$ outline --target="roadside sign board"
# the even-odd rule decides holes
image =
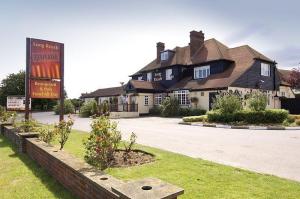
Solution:
[[[64,44],[52,41],[30,38],[26,38],[26,84],[25,107],[25,119],[28,120],[29,118],[29,102],[30,98],[45,99],[60,99],[60,120],[63,120],[64,89]]]
[[[25,110],[25,96],[7,96],[7,107],[6,105],[7,110],[11,110],[18,111],[16,110],[23,111]],[[30,102],[29,109],[31,109],[30,106],[31,108],[31,104]]]

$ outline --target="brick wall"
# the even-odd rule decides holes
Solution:
[[[110,176],[68,153],[39,140],[36,133],[19,133],[11,126],[4,126],[1,132],[5,136],[18,146],[20,152],[26,152],[30,158],[37,162],[42,167],[52,176],[68,190],[78,197],[84,199],[122,199],[129,198],[136,199],[151,198],[156,199],[165,198],[176,199],[178,195],[182,195],[184,190],[173,185],[163,182],[158,179],[147,178],[139,181],[125,182]],[[145,191],[141,188],[145,186],[151,186],[153,189]]]

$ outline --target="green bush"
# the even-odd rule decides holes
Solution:
[[[54,129],[47,127],[39,127],[41,128],[37,128],[37,132],[39,133],[39,139],[49,144],[54,140],[56,133]]]
[[[219,112],[229,114],[242,110],[243,106],[242,105],[242,101],[240,97],[238,95],[230,93],[221,93],[223,94],[218,95],[214,101],[213,104],[213,110],[218,110]]]
[[[252,92],[248,100],[248,105],[250,109],[250,110],[255,111],[264,111],[266,109],[267,103],[267,98],[266,94],[265,94],[261,92],[254,92],[253,94]]]
[[[182,116],[195,116],[204,115],[206,114],[206,110],[204,110],[196,108],[180,108],[179,111],[179,115]]]
[[[183,117],[183,121],[186,122],[207,122],[207,115],[200,115],[202,116],[197,116]]]
[[[297,119],[295,122],[297,126],[300,126],[300,119]]]
[[[250,124],[260,124],[283,123],[288,117],[288,111],[280,109],[269,109],[271,110],[259,111],[244,110],[232,113],[222,113],[219,111],[211,111],[207,113],[207,117],[209,122],[226,123],[244,122]]]
[[[171,97],[167,97],[163,100],[162,105],[162,116],[167,117],[169,117],[178,116],[180,107],[179,104],[178,100],[175,98]]]
[[[93,121],[91,126],[92,130],[88,139],[84,141],[85,151],[85,155],[84,157],[87,162],[93,165],[98,167],[103,170],[110,166],[112,162],[114,153],[120,143],[121,139],[121,133],[117,129],[117,122],[112,122],[106,117],[102,116],[98,119]]]
[[[66,99],[65,101],[64,99],[64,114],[73,114],[75,112],[75,108],[70,99]],[[59,114],[60,110],[60,102],[58,102],[58,104],[54,106],[53,111],[54,109],[55,114]]]
[[[14,126],[18,131],[19,132],[33,132],[38,130],[36,129],[40,127],[40,126],[36,120],[31,119],[29,120],[24,120],[20,122],[15,123]]]
[[[159,105],[157,105],[149,109],[149,114],[155,116],[161,116],[162,111],[162,107]]]
[[[95,114],[96,114],[95,111],[95,109],[96,111],[95,106],[97,107],[97,103],[96,100],[89,100],[91,101],[84,102],[84,103],[80,109],[80,117],[89,117]]]

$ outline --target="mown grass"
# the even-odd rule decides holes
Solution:
[[[127,168],[115,168],[107,169],[106,172],[118,178],[125,180],[139,179],[147,177],[155,177],[179,186],[185,189],[185,193],[181,198],[206,199],[300,199],[300,183],[273,176],[260,174],[228,166],[218,164],[208,161],[193,158],[153,148],[138,145],[137,148],[150,152],[156,156],[156,161],[149,164]],[[88,138],[88,133],[77,131],[72,131],[70,138],[65,147],[65,150],[80,158],[84,158],[84,147],[81,141]]]
[[[75,198],[72,194],[65,189],[54,179],[49,175],[25,154],[21,154],[17,153],[16,148],[7,139],[0,135],[0,198],[3,199],[54,199],[58,198],[63,199],[71,199]]]

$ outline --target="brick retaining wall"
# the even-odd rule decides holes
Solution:
[[[17,133],[12,126],[4,126],[1,131],[2,134],[16,144],[20,152],[26,152],[30,158],[34,160],[67,189],[75,195],[83,199],[123,199],[127,198],[138,199],[146,199],[144,198],[158,199],[163,198],[174,199],[183,194],[184,190],[168,183],[161,181],[158,179],[148,178],[141,180],[125,182],[110,176],[68,153],[55,147],[49,145],[39,140],[36,133]],[[151,190],[142,190],[146,186],[151,187]]]

